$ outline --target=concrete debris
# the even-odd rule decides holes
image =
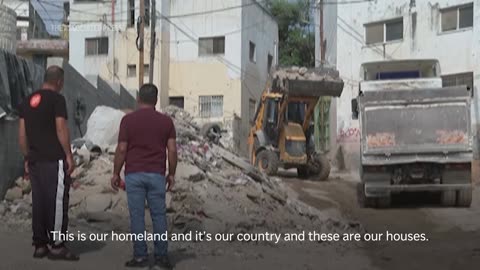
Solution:
[[[75,149],[74,153],[73,154],[75,158],[76,164],[76,166],[79,166],[85,163],[89,163],[91,160],[91,153],[84,144],[80,149]]]
[[[319,230],[343,230],[350,227],[341,222],[333,224],[320,212],[310,208],[294,198],[288,196],[287,189],[281,181],[262,174],[247,161],[222,147],[213,143],[199,135],[200,130],[186,112],[174,107],[167,107],[164,112],[171,116],[176,124],[179,160],[175,187],[166,196],[166,203],[169,231],[176,232],[199,231],[208,231],[214,233],[236,233],[248,231],[291,231],[298,227]],[[110,185],[113,166],[113,155],[110,150],[84,159],[89,161],[81,164],[72,176],[74,183],[70,191],[70,216],[72,220],[85,220],[93,225],[104,224],[112,229],[129,230],[129,216],[127,200],[125,191],[113,192]],[[115,119],[109,121],[108,128],[91,132],[89,136],[98,135],[97,141],[90,137],[94,144],[111,143],[105,149],[111,149],[116,142],[109,135],[118,133],[118,118],[121,112],[108,112]],[[24,202],[13,202],[22,199],[24,191],[21,187],[25,182],[18,180],[16,186],[9,190],[8,195],[9,204],[16,208],[16,211],[26,211],[22,203],[29,205],[27,197]],[[106,123],[106,118],[94,124],[95,120],[89,120],[89,127],[97,126],[99,122]],[[108,109],[97,110],[104,111],[106,117]],[[104,133],[108,130],[109,137]]]
[[[289,68],[283,68],[276,70],[273,74],[273,78],[283,80],[287,79],[290,80],[304,80],[319,81],[338,80],[338,74],[335,70],[326,68],[320,69],[309,69],[305,67],[291,67]]]
[[[194,165],[187,164],[182,162],[180,162],[177,166],[177,172],[176,177],[179,178],[185,179],[193,182],[197,182],[201,181],[205,179],[205,175],[202,170],[198,167]]]
[[[7,209],[3,203],[0,203],[0,217],[4,216],[7,210]]]
[[[14,202],[12,201],[18,200],[23,198],[23,192],[21,187],[15,186],[14,188],[10,189],[6,192],[5,199],[7,201]]]
[[[23,179],[23,177],[19,177],[15,182],[16,186],[20,188],[22,190],[22,194],[29,194],[31,191],[31,182],[27,180]]]
[[[110,208],[112,204],[112,198],[111,194],[93,194],[88,196],[87,196],[83,202],[84,211],[87,213],[96,213],[103,212]]]

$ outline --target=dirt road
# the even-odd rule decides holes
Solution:
[[[311,182],[295,179],[293,175],[285,175],[286,180],[303,201],[319,209],[339,209],[342,214],[359,221],[368,232],[384,233],[386,231],[397,233],[425,233],[430,241],[410,243],[388,242],[366,243],[364,248],[373,265],[378,269],[393,270],[399,269],[420,270],[430,269],[443,270],[477,269],[480,264],[480,193],[477,187],[474,196],[474,201],[471,208],[441,208],[438,203],[439,198],[431,194],[415,194],[394,198],[393,208],[381,210],[360,208],[357,202],[357,179],[350,175],[338,175],[333,177],[327,182]]]
[[[480,264],[480,194],[477,188],[474,197],[474,203],[470,209],[444,208],[436,206],[434,196],[411,197],[406,200],[394,200],[394,208],[382,210],[360,208],[357,202],[356,189],[357,181],[351,175],[336,175],[326,182],[313,182],[298,180],[294,174],[286,174],[282,178],[294,190],[293,195],[335,219],[345,217],[358,221],[369,232],[425,233],[429,240],[428,242],[405,243],[391,242],[361,243],[353,246],[329,243],[284,244],[280,245],[230,242],[232,243],[172,243],[170,247],[171,255],[177,269],[240,269],[280,269],[385,270],[425,270],[429,269],[442,270],[462,270],[477,269]],[[35,260],[31,258],[30,233],[29,228],[4,228],[0,222],[0,269],[30,269],[34,270],[67,269],[124,269],[123,264],[131,255],[131,243],[111,242],[80,242],[72,243],[74,250],[80,253],[82,260],[77,263],[55,263],[48,260]],[[80,224],[71,230],[86,230]]]

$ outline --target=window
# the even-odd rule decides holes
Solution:
[[[98,38],[87,38],[85,41],[85,54],[86,56],[93,55],[107,55],[108,53],[108,37],[100,37]]]
[[[385,24],[385,29],[386,41],[390,41],[403,39],[403,20],[398,20],[400,21],[393,21]]]
[[[467,72],[469,73],[464,73],[448,75],[442,76],[443,85],[444,87],[453,86],[466,85],[473,89],[474,83],[473,77],[473,72]]]
[[[132,78],[132,77],[136,77],[136,65],[134,64],[132,65],[127,65],[127,77]]]
[[[273,63],[273,56],[269,54],[268,55],[267,69],[267,73],[270,73]]]
[[[135,23],[135,0],[128,0],[128,4],[127,23],[127,27],[134,27]]]
[[[223,96],[200,96],[199,99],[199,116],[203,118],[222,117],[223,115]]]
[[[255,63],[256,61],[256,47],[255,43],[254,43],[250,41],[249,46],[249,57],[250,61]]]
[[[462,6],[441,10],[441,22],[442,32],[457,30],[466,28],[473,27],[473,3],[468,5]]]
[[[403,40],[403,18],[399,18],[401,19],[397,19],[378,23],[374,23],[365,25],[366,33],[366,44],[384,43],[385,42],[397,40]]]
[[[149,71],[150,69],[149,64],[145,64],[144,67],[144,76],[149,76]]]
[[[255,121],[256,107],[256,101],[254,99],[250,99],[249,102],[249,118],[251,123],[253,123]]]
[[[224,54],[225,52],[225,38],[223,35],[222,37],[218,37],[202,38],[199,39],[199,54],[200,56],[209,55]]]
[[[184,97],[182,96],[178,96],[180,97],[170,97],[169,100],[169,104],[175,106],[179,108],[184,109]]]

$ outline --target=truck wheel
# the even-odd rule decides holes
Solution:
[[[376,203],[378,208],[389,208],[391,205],[391,197],[389,194],[388,196],[384,196],[376,198]]]
[[[256,167],[261,171],[267,174],[268,175],[273,175],[277,173],[278,168],[279,164],[279,160],[277,154],[272,151],[266,150],[262,150],[257,154],[256,159]]]
[[[307,179],[309,176],[309,168],[306,166],[300,166],[302,167],[298,167],[297,170],[298,177],[302,179]]]
[[[457,206],[460,207],[470,207],[472,202],[472,190],[470,187],[469,189],[461,190],[457,191]]]
[[[447,191],[442,191],[441,194],[441,202],[442,206],[451,207],[456,205],[456,191],[454,190],[449,190]]]
[[[358,183],[357,188],[357,196],[360,207],[365,208],[371,208],[375,207],[375,198],[369,197],[366,196],[365,191],[364,184],[360,183]]]
[[[317,177],[315,178],[319,181],[327,181],[331,170],[331,167],[330,162],[326,156],[318,154],[313,157],[314,160],[310,166],[314,166],[311,170],[311,171],[316,173]]]

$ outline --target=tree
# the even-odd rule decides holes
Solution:
[[[270,0],[266,2],[267,7],[278,23],[279,31],[279,64],[282,66],[288,66],[293,65],[311,67],[315,66],[315,34],[310,26],[310,0],[301,0],[294,2],[290,2],[287,0]]]

